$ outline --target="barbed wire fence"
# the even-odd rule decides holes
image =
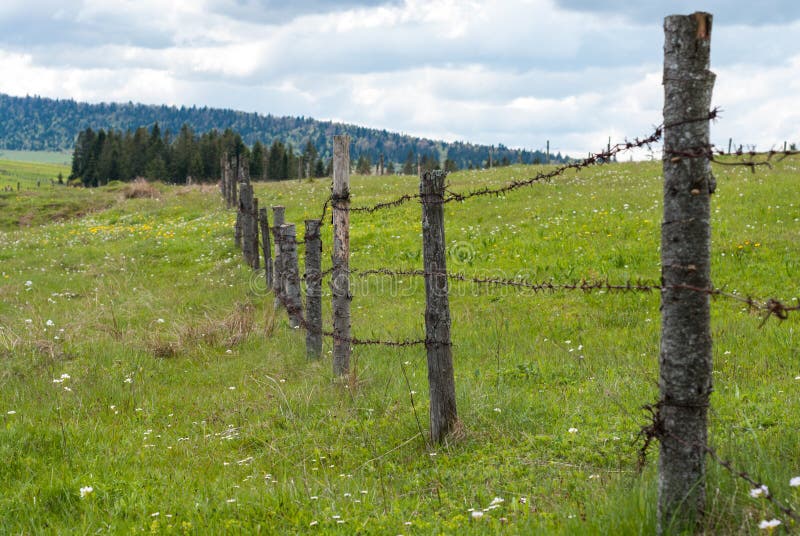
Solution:
[[[792,305],[780,298],[744,295],[711,285],[666,281],[663,270],[661,279],[619,281],[585,279],[563,282],[476,276],[448,271],[444,261],[446,249],[443,232],[440,237],[431,232],[428,211],[453,202],[464,203],[474,198],[488,196],[500,197],[520,189],[551,181],[567,173],[614,161],[619,155],[663,141],[665,133],[686,129],[693,133],[688,147],[665,141],[662,158],[666,166],[706,166],[709,180],[704,192],[697,183],[690,186],[689,199],[713,194],[715,185],[710,174],[710,164],[747,167],[752,171],[800,155],[800,151],[722,151],[707,142],[708,123],[720,117],[720,110],[716,108],[700,116],[666,120],[646,136],[623,141],[578,161],[573,161],[524,179],[513,180],[501,186],[488,186],[462,192],[452,191],[444,186],[444,173],[422,172],[420,193],[408,193],[369,205],[351,205],[349,185],[349,139],[341,136],[334,140],[334,175],[337,186],[321,207],[319,219],[307,220],[304,240],[296,240],[294,233],[285,233],[288,224],[283,221],[283,207],[273,206],[274,226],[270,227],[264,209],[257,213],[258,199],[250,199],[252,188],[242,160],[223,160],[221,190],[228,207],[238,206],[235,237],[249,267],[258,268],[258,229],[260,224],[265,267],[267,288],[274,289],[276,305],[286,310],[292,325],[306,330],[308,358],[320,358],[322,337],[329,338],[344,357],[334,356],[334,373],[340,376],[349,375],[349,351],[356,346],[379,346],[398,349],[424,346],[428,352],[429,370],[434,355],[445,356],[446,382],[452,383],[452,372],[449,307],[446,298],[449,293],[447,282],[471,284],[494,288],[503,287],[534,295],[560,292],[601,293],[641,293],[678,296],[680,300],[692,294],[710,300],[726,300],[743,304],[748,311],[762,314],[761,326],[772,318],[782,321],[800,310],[800,303]],[[426,291],[426,334],[417,337],[397,340],[358,337],[350,334],[350,278],[376,276],[424,278]],[[387,267],[356,269],[349,268],[349,217],[351,213],[372,214],[402,206],[411,202],[420,203],[423,213],[422,227],[426,269],[399,269]],[[706,411],[708,402],[672,400],[663,394],[659,402],[643,406],[650,416],[649,423],[642,427],[640,461],[644,462],[648,448],[654,439],[661,443],[670,442],[682,449],[697,451],[755,489],[768,488],[760,481],[723,458],[705,441],[690,440],[665,425],[665,407]],[[439,442],[457,421],[455,405],[443,415],[433,416],[434,408],[443,395],[437,387],[431,386],[431,440]],[[319,260],[312,257],[321,249],[319,234],[329,210],[333,210],[334,266],[322,272]],[[324,329],[319,301],[321,281],[332,275],[330,286],[334,294],[333,329]],[[306,245],[306,316],[299,294],[299,274],[297,256],[290,258],[297,245]],[[787,519],[800,523],[799,513],[767,492],[764,496]],[[441,181],[441,190],[432,193],[424,188],[432,181]],[[269,259],[270,234],[275,240],[275,260]],[[692,263],[678,267],[691,275],[698,270]],[[429,266],[429,250],[442,255]],[[444,337],[436,330],[444,325],[448,328]],[[431,314],[442,316],[434,322],[427,322]],[[669,514],[675,513],[670,504],[664,504]],[[239,177],[238,189],[233,177]]]

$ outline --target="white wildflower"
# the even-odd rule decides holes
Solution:
[[[763,495],[768,495],[769,493],[768,487],[765,485],[761,485],[760,487],[754,488],[750,490],[750,496],[753,498],[757,498],[762,496]]]
[[[793,487],[799,487],[800,485],[800,476],[796,477],[791,478],[790,482],[790,486]]]
[[[82,499],[92,493],[94,491],[92,486],[86,486],[80,488],[80,495]]]
[[[568,429],[568,430],[569,433],[573,434],[578,432],[578,429],[573,427],[572,427]]]
[[[759,524],[759,528],[761,529],[765,529],[770,530],[775,528],[780,525],[781,525],[781,521],[777,519],[773,519],[768,521],[766,520],[762,520]]]
[[[472,519],[480,519],[484,516],[484,512],[482,511],[475,511],[471,512]]]

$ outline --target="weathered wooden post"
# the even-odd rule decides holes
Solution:
[[[425,318],[429,389],[430,397],[430,437],[432,442],[441,442],[457,423],[454,374],[450,333],[451,321],[450,317],[446,260],[446,246],[444,230],[443,201],[446,173],[442,171],[426,171],[421,176],[420,189],[422,208],[423,254],[426,301]]]
[[[275,296],[274,305],[276,309],[283,305],[281,299],[281,294],[283,290],[283,271],[280,254],[281,250],[280,245],[280,236],[279,229],[285,222],[285,206],[272,206],[273,214],[273,225],[272,230],[275,243],[275,253],[273,279],[273,289]]]
[[[220,170],[220,188],[222,197],[226,204],[228,204],[228,188],[225,171],[225,162],[226,156],[223,154],[220,158],[219,162]]]
[[[322,242],[320,236],[321,221],[315,219],[305,220],[305,270],[306,292],[306,321],[307,325],[306,338],[307,355],[309,359],[320,359],[322,354],[322,326],[321,281],[322,277],[321,270],[321,264]]]
[[[253,234],[254,227],[252,224],[253,196],[252,185],[246,182],[239,182],[239,209],[241,229],[242,247],[243,256],[246,264],[251,267],[253,266],[253,258],[255,254],[253,250],[254,239]]]
[[[235,247],[240,250],[242,249],[242,239],[243,231],[242,212],[241,207],[237,200],[236,207],[236,217],[234,229],[234,235]],[[232,198],[237,198],[236,191],[240,187],[238,183],[234,182],[232,184],[232,192],[233,190]]]
[[[710,299],[709,294],[686,288],[711,289],[710,264],[710,196],[713,190],[710,162],[704,155],[709,145],[709,111],[715,75],[709,71],[712,16],[706,12],[686,16],[669,16],[665,18],[664,73],[664,210],[661,241],[662,282],[660,372],[660,397],[657,426],[660,442],[658,489],[658,534],[692,532],[703,511],[705,503],[705,462],[707,443],[707,414],[712,386],[712,341],[710,329]]]
[[[333,220],[333,244],[332,259],[333,269],[331,282],[333,315],[333,374],[339,376],[350,373],[351,339],[350,307],[351,303],[349,273],[349,256],[350,252],[349,235],[349,211],[350,203],[349,184],[350,166],[349,147],[350,139],[348,135],[334,136],[334,154],[332,202]]]
[[[273,288],[273,266],[271,242],[269,227],[268,213],[266,208],[260,208],[258,212],[259,216],[259,222],[261,234],[263,257],[265,270],[266,288],[269,289]]]
[[[295,224],[288,223],[281,225],[278,232],[280,236],[279,246],[281,250],[283,277],[283,288],[281,294],[281,298],[285,303],[291,327],[296,328],[300,327],[302,323],[302,304],[297,249]]]
[[[251,266],[254,270],[259,270],[260,266],[260,259],[259,252],[260,248],[259,243],[259,228],[258,221],[259,203],[258,198],[253,197],[251,211],[249,215],[250,223],[249,223],[252,229],[252,237],[253,241],[252,248],[253,254]],[[253,190],[252,183],[251,185],[251,193]]]

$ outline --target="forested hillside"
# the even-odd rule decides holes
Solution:
[[[241,135],[247,146],[259,141],[269,147],[276,140],[300,152],[310,141],[323,161],[331,156],[331,137],[336,134],[349,134],[353,139],[353,156],[357,159],[362,156],[375,165],[383,154],[386,162],[405,163],[411,154],[414,159],[428,155],[443,163],[449,159],[456,168],[485,167],[491,151],[493,161],[498,164],[520,162],[525,163],[544,162],[546,155],[540,151],[514,150],[500,145],[493,148],[464,142],[447,143],[362,127],[300,117],[279,117],[226,109],[160,106],[129,103],[110,103],[92,104],[37,97],[15,97],[0,93],[0,149],[37,150],[72,150],[80,132],[88,128],[134,132],[139,127],[151,128],[157,122],[162,132],[177,136],[184,124],[200,135],[216,129],[220,132],[230,129]],[[551,161],[563,161],[559,154],[551,157]]]

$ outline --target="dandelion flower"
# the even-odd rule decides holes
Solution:
[[[94,491],[92,486],[86,486],[80,488],[80,498],[84,498],[90,494]]]
[[[777,519],[773,519],[768,521],[766,520],[762,520],[759,524],[759,528],[762,529],[771,530],[775,528],[781,524],[781,521]]]
[[[800,476],[796,477],[793,477],[790,481],[790,486],[793,487],[799,487],[800,485]]]
[[[769,493],[768,487],[765,485],[761,485],[760,487],[754,488],[750,490],[750,496],[753,498],[758,498]]]

